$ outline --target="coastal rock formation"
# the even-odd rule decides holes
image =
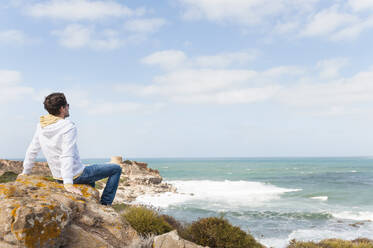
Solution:
[[[131,202],[141,195],[147,194],[152,195],[167,192],[176,192],[176,188],[170,184],[163,182],[158,170],[148,168],[146,163],[139,162],[127,160],[123,162],[117,162],[122,168],[122,174],[120,179],[120,183],[118,188],[114,202],[115,203]]]
[[[82,192],[84,196],[79,196],[66,192],[62,185],[40,176],[23,176],[18,178],[15,182],[0,184],[0,247],[13,247],[44,248],[62,247],[66,248],[85,247],[124,247],[135,240],[139,238],[135,230],[112,208],[103,206],[98,203],[99,196],[98,191],[89,186],[83,185],[76,185]]]
[[[6,172],[12,172],[16,174],[20,174],[22,172],[23,168],[23,163],[22,161],[18,161],[10,160],[0,159],[0,176],[4,174]],[[48,176],[52,176],[50,171],[46,162],[35,162],[35,164],[32,170],[31,174],[34,175]]]
[[[162,178],[157,170],[155,170],[148,168],[146,163],[127,160],[123,162],[122,161],[121,157],[116,157],[114,161],[122,167],[122,173],[114,202],[114,204],[133,201],[139,196],[145,194],[149,194],[151,195],[166,192],[176,192],[176,188],[169,184],[162,182]],[[1,160],[0,158],[0,176],[7,172],[12,172],[19,175],[23,169],[23,161]],[[50,170],[49,170],[47,162],[36,162],[31,173],[33,175],[40,175],[52,178]],[[96,188],[102,193],[106,183],[106,179],[96,182]]]
[[[51,176],[47,162],[36,162],[31,175],[18,176],[17,180],[0,185],[0,247],[9,248],[23,247],[32,248],[52,248],[56,247],[71,248],[79,247],[84,248],[108,248],[139,247],[135,244],[142,244],[142,239],[120,214],[111,207],[99,205],[99,191],[87,185],[74,185],[82,191],[83,196],[72,194],[66,191],[62,184],[56,183]],[[122,203],[131,201],[143,194],[154,194],[176,190],[172,185],[162,182],[162,178],[158,171],[147,167],[146,163],[127,161],[116,161],[123,169],[115,202]],[[180,239],[176,232],[155,237],[153,247],[185,247],[196,248],[201,247],[188,241]],[[16,175],[21,173],[23,168],[22,161],[0,160],[0,177],[9,174]],[[99,180],[96,185],[98,189],[105,186],[105,182]]]

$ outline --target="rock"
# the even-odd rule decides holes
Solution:
[[[23,162],[21,161],[6,160],[0,159],[0,176],[6,172],[13,172],[17,174],[21,173],[23,169]],[[35,166],[33,168],[30,174],[37,175],[47,176],[51,177],[52,176],[47,163],[45,162],[35,162]]]
[[[74,224],[73,224],[68,227],[66,232],[67,242],[68,244],[63,247],[66,248],[84,247],[91,248],[100,248],[104,247],[110,248],[114,247],[106,243],[106,241],[98,236],[93,234],[86,231],[82,228]]]
[[[152,184],[160,184],[162,182],[162,178],[156,177],[152,178],[149,178],[149,183]]]
[[[116,195],[113,204],[117,204],[134,201],[139,196],[145,194],[153,195],[166,192],[176,192],[176,188],[169,184],[162,182],[163,178],[160,176],[159,171],[149,168],[148,167],[147,163],[127,160],[122,163],[120,158],[116,159],[122,168],[122,173]],[[0,176],[7,172],[11,172],[19,174],[23,171],[23,161],[1,160],[0,158]],[[31,173],[33,175],[42,175],[50,178],[52,177],[47,162],[36,162]],[[97,188],[101,194],[106,184],[105,180],[96,182]]]
[[[358,222],[354,223],[348,225],[350,226],[358,228],[363,225],[364,225],[364,222]]]
[[[189,241],[180,238],[176,230],[155,237],[154,238],[153,248],[203,248],[203,246],[198,245]]]
[[[111,247],[116,248],[124,247],[128,244],[139,238],[135,230],[127,223],[122,218],[113,208],[99,205],[99,192],[92,187],[85,185],[75,185],[82,191],[83,196],[68,193],[61,184],[48,180],[41,176],[22,176],[14,182],[4,184],[0,184],[0,247],[21,247],[44,248],[65,247],[69,248],[78,247],[84,248],[99,247]]]
[[[160,176],[159,171],[148,168],[146,163],[134,161],[127,160],[119,164],[122,168],[122,173],[114,202],[114,204],[119,204],[125,202],[130,202],[135,200],[138,196],[146,194],[151,195],[167,192],[176,192],[176,188],[169,184],[162,182],[163,178]],[[102,192],[103,188],[99,190]]]

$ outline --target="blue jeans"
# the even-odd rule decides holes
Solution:
[[[96,181],[109,177],[105,187],[100,200],[101,204],[106,205],[111,205],[115,197],[122,169],[118,164],[94,164],[85,167],[81,175],[73,180],[73,184],[87,184],[95,188],[95,181]]]

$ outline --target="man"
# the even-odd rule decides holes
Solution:
[[[40,117],[40,121],[37,125],[36,131],[31,143],[28,147],[23,165],[24,168],[21,176],[29,174],[39,151],[42,150],[52,174],[57,181],[64,184],[64,188],[69,192],[82,195],[81,191],[77,188],[72,184],[87,184],[94,187],[96,181],[109,177],[101,197],[101,204],[106,205],[111,205],[114,199],[122,170],[120,166],[116,164],[96,164],[88,166],[84,166],[80,159],[77,144],[77,129],[74,123],[70,120],[65,118],[69,117],[69,106],[63,93],[52,93],[45,98],[44,103],[44,107],[49,114]]]

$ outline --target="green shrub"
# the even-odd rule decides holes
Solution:
[[[124,203],[120,203],[118,204],[112,204],[112,208],[117,212],[119,213],[129,208],[131,206],[129,205]]]
[[[238,227],[231,225],[226,219],[222,218],[212,217],[204,218],[194,222],[186,228],[184,235],[183,233],[184,238],[200,245],[204,246],[208,246],[214,248],[262,248],[263,246],[257,242],[251,235],[243,231]]]
[[[13,181],[15,181],[18,175],[19,174],[17,174],[13,172],[5,172],[4,174],[0,176],[0,183],[5,183]]]
[[[160,216],[155,211],[148,209],[144,207],[137,206],[133,206],[128,208],[123,215],[124,219],[141,235],[144,236],[152,234],[157,235],[163,234],[168,232],[172,230],[172,227]]]
[[[168,215],[167,215],[164,214],[160,216],[163,220],[167,222],[172,228],[178,230],[182,228],[182,224],[173,217]]]
[[[373,242],[372,240],[364,239],[357,239],[352,241],[348,241],[337,239],[328,239],[326,240],[320,241],[319,243],[313,242],[302,242],[294,240],[291,241],[288,247],[289,248],[373,248]]]
[[[174,229],[177,230],[178,233],[180,237],[181,237],[188,240],[190,238],[188,234],[186,228],[187,230],[188,224],[184,223],[182,223],[174,218],[174,217],[167,215],[161,215],[161,217],[172,227],[173,231]]]

